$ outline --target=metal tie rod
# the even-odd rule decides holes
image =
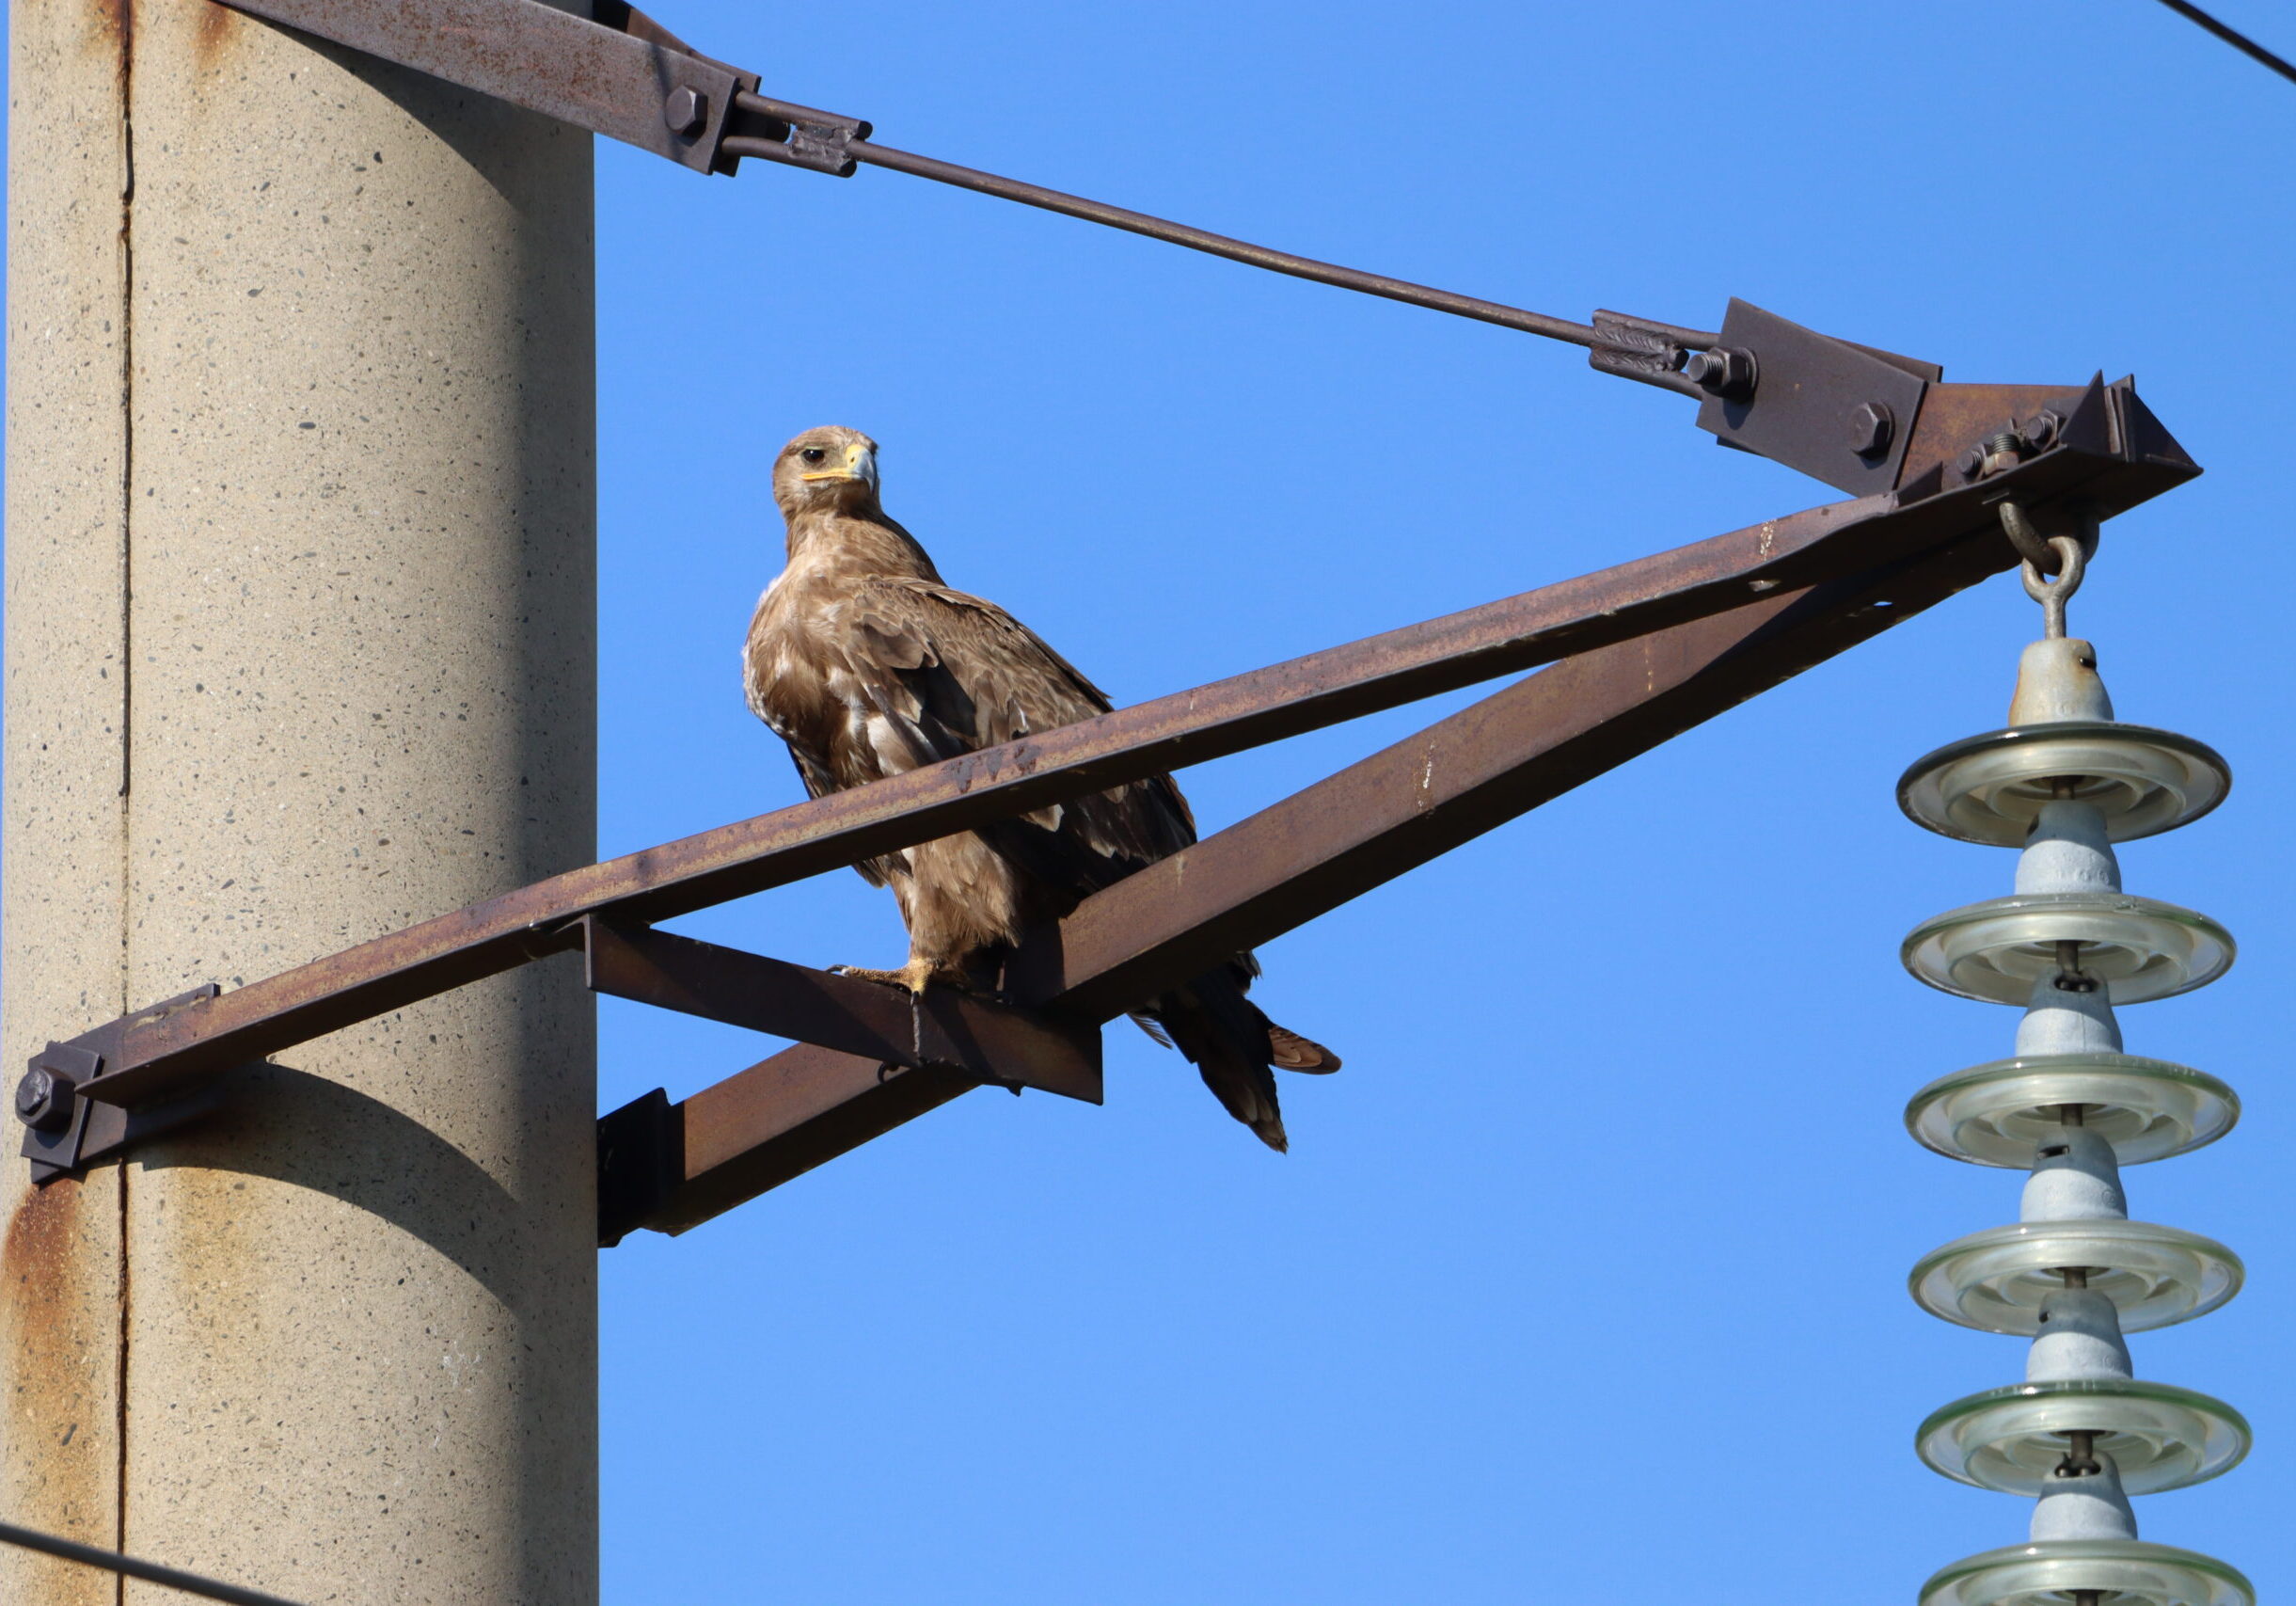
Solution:
[[[624,141],[701,172],[731,174],[747,156],[847,178],[864,163],[1100,224],[1282,274],[1590,348],[1598,370],[1702,399],[1708,392],[1683,372],[1691,353],[1716,346],[1718,334],[1607,313],[1584,324],[1288,253],[1112,205],[873,143],[869,122],[759,95],[757,75],[704,55],[623,0],[594,0],[594,21],[531,0],[221,0],[232,8],[293,27]]]
[[[815,130],[833,131],[829,142],[850,158],[837,176],[845,176],[855,163],[870,165],[1093,222],[1282,274],[1496,325],[1590,348],[1609,343],[1604,331],[1588,325],[1291,254],[1119,207],[875,143],[867,137],[870,125],[744,91],[736,96],[736,106],[797,130],[795,161],[792,140],[740,135],[727,136],[720,147],[725,153],[811,167],[802,135]],[[1718,335],[1666,326],[1646,326],[1686,349],[1703,349],[1718,341]]]
[[[0,1523],[0,1542],[142,1581],[168,1586],[190,1594],[240,1606],[299,1606],[283,1598],[202,1577],[189,1572],[8,1523]]]

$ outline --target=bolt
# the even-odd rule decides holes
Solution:
[[[689,87],[681,86],[671,90],[665,98],[663,108],[663,119],[666,125],[675,135],[688,136],[697,134],[706,122],[708,114],[708,101],[705,95]]]
[[[2030,449],[2037,452],[2048,448],[2055,438],[2063,421],[2052,411],[2044,410],[2026,421],[2021,427],[2021,432]]]
[[[1894,421],[1892,409],[1885,403],[1870,402],[1859,406],[1851,415],[1851,443],[1853,451],[1863,457],[1887,452],[1893,435]]]
[[[22,1121],[38,1131],[57,1131],[70,1124],[75,1085],[67,1077],[46,1068],[34,1065],[20,1081],[15,1093],[15,1109]]]
[[[1987,455],[1983,448],[1971,448],[1961,455],[1956,464],[1957,470],[1961,478],[1968,481],[1973,481],[1981,477],[1986,468]]]
[[[1753,355],[1747,351],[1718,346],[1690,355],[1683,369],[1685,375],[1710,394],[1728,400],[1742,400],[1752,395],[1756,383],[1756,369]]]

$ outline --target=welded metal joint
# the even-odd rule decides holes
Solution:
[[[1694,397],[1704,393],[1684,369],[1712,337],[1667,325],[1607,310],[1596,310],[1590,321],[1598,338],[1589,349],[1589,365],[1597,371]]]
[[[746,89],[736,96],[736,118],[720,148],[729,167],[742,157],[752,157],[847,178],[857,170],[858,157],[851,145],[867,139],[874,128],[867,120],[771,99]]]

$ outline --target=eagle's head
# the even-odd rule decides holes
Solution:
[[[801,433],[784,447],[774,464],[772,482],[773,496],[788,519],[795,520],[802,514],[828,512],[859,513],[875,509],[878,491],[877,443],[858,431],[841,426],[821,426]]]

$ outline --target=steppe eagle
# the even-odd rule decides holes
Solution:
[[[879,506],[876,443],[855,430],[824,426],[797,436],[775,460],[771,489],[786,521],[787,564],[760,598],[744,647],[748,705],[788,746],[808,793],[815,798],[1109,711],[1109,698],[1051,646],[998,606],[947,586],[921,545]],[[847,971],[920,992],[935,981],[977,989],[990,985],[1003,959],[1029,928],[1061,918],[1085,898],[1196,840],[1191,810],[1169,775],[1158,775],[984,828],[923,844],[856,867],[870,883],[893,888],[910,934],[910,957],[902,971]],[[1275,1150],[1287,1148],[1272,1068],[1321,1073],[1338,1069],[1337,1055],[1275,1025],[1244,995],[1259,964],[1248,952],[1182,986],[1136,1006],[1134,1020],[1181,1050],[1226,1108]]]

